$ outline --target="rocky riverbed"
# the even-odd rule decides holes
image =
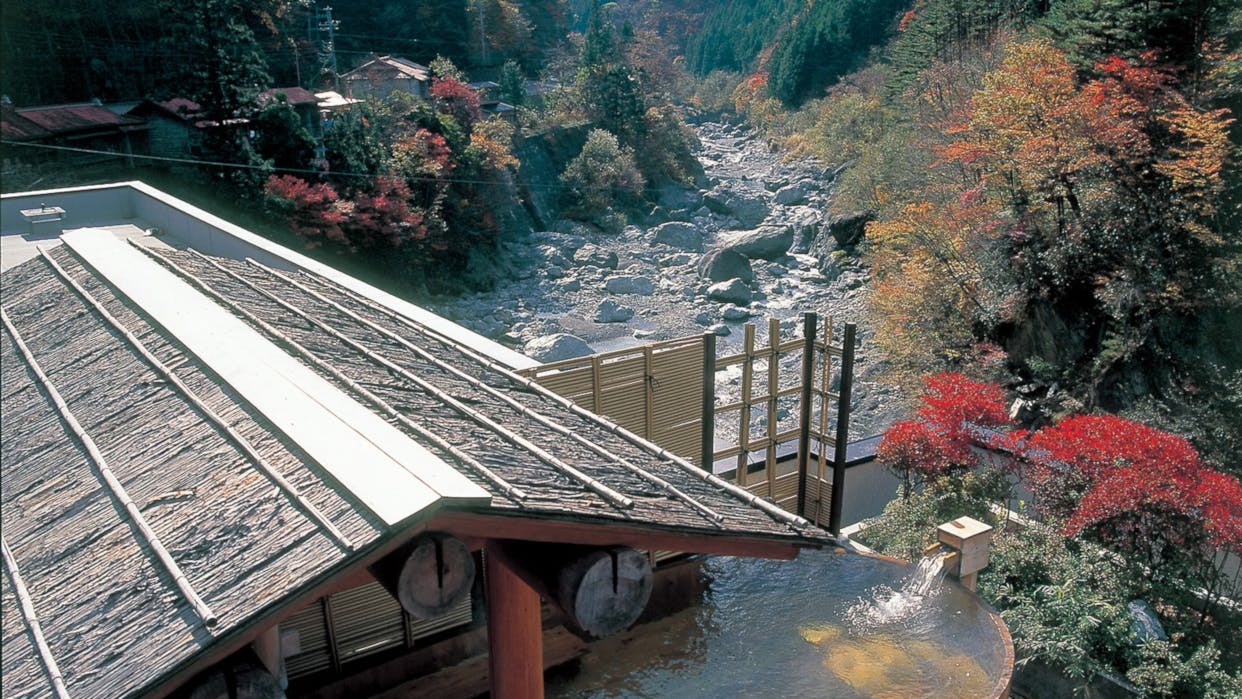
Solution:
[[[710,122],[697,126],[701,144],[698,155],[704,171],[695,188],[666,187],[644,224],[611,236],[568,220],[505,246],[516,273],[489,292],[433,301],[432,310],[544,362],[644,343],[714,331],[723,353],[739,350],[744,322],[755,322],[765,340],[767,318],[780,318],[786,338],[800,332],[800,314],[809,310],[833,317],[839,333],[842,323],[859,324],[851,440],[877,433],[898,415],[902,407],[896,394],[878,381],[885,365],[868,346],[872,334],[864,316],[869,274],[853,252],[865,222],[861,217],[826,217],[835,170],[810,161],[786,162],[746,127]],[[738,379],[721,380],[720,392],[735,391]]]

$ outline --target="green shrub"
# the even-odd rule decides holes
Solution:
[[[616,206],[629,206],[637,203],[644,187],[644,178],[638,169],[631,149],[621,147],[613,133],[600,129],[594,129],[590,133],[579,155],[571,161],[559,179],[565,187],[564,202],[566,214],[583,221],[596,222],[604,221]]]

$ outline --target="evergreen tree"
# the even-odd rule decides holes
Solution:
[[[499,76],[499,91],[501,99],[516,106],[523,106],[526,100],[525,87],[525,80],[520,66],[516,61],[510,60],[503,65]]]

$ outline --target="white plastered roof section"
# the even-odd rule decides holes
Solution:
[[[171,273],[105,230],[82,229],[62,234],[63,241],[132,302],[223,379],[356,498],[390,526],[405,520],[438,503],[490,502],[490,494],[417,443]]]

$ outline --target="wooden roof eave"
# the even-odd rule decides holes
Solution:
[[[824,538],[795,534],[766,534],[751,532],[723,531],[714,533],[654,525],[611,521],[587,521],[580,518],[531,518],[528,513],[503,514],[444,508],[428,522],[428,530],[448,532],[462,539],[506,539],[597,546],[622,545],[640,549],[778,559],[794,559],[802,548],[820,548],[833,542],[826,534]]]
[[[361,549],[312,581],[295,593],[273,603],[266,609],[223,634],[217,643],[186,663],[147,685],[137,695],[149,699],[162,699],[170,695],[195,676],[248,645],[266,630],[322,596],[347,589],[365,580],[367,568],[424,532],[439,531],[450,533],[465,541],[473,551],[483,540],[500,538],[542,542],[603,546],[623,545],[641,549],[793,560],[803,548],[819,548],[830,543],[832,539],[792,534],[783,535],[742,532],[724,532],[712,534],[681,529],[662,529],[649,524],[594,522],[572,519],[531,518],[527,515],[508,515],[474,510],[478,503],[442,501],[395,527],[371,545]]]
[[[480,506],[474,498],[443,498],[437,502],[394,526],[369,545],[362,547],[293,593],[268,605],[264,610],[253,615],[244,622],[220,634],[218,641],[187,662],[135,691],[133,695],[145,699],[163,699],[173,694],[194,677],[247,646],[267,630],[321,597],[357,586],[370,580],[367,568],[408,543],[425,531],[434,531],[433,523],[436,513],[444,507]]]

